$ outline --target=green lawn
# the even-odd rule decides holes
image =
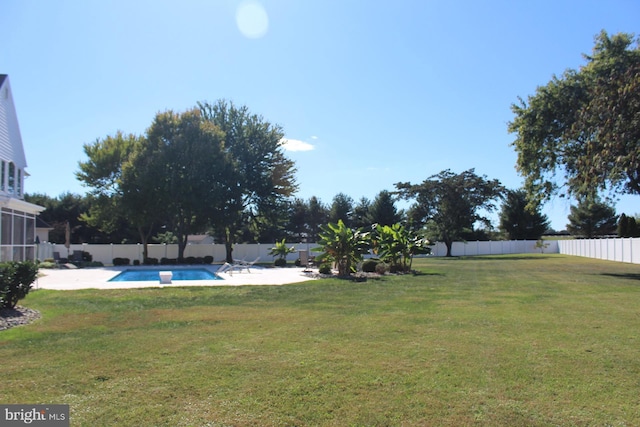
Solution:
[[[0,403],[70,403],[72,426],[402,426],[425,425],[452,426],[640,426],[640,266],[555,255],[535,255],[447,259],[437,258],[414,261],[420,275],[386,278],[359,283],[333,279],[276,287],[197,287],[101,291],[34,291],[21,304],[41,311],[44,317],[35,324],[0,332],[1,387]]]

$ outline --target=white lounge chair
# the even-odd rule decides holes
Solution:
[[[232,275],[234,270],[241,272],[244,268],[251,274],[250,268],[261,258],[257,257],[254,261],[250,262],[244,260],[234,260],[234,264],[226,263],[224,264],[215,272],[220,273],[228,273]]]
[[[245,260],[234,260],[233,269],[237,269],[237,270],[241,271],[245,268],[250,274],[250,268],[260,259],[259,255],[254,261],[248,262]]]

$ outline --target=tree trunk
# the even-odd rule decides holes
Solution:
[[[233,250],[231,238],[231,232],[229,228],[225,228],[225,240],[226,258],[226,262],[232,264],[233,262],[232,252]]]
[[[452,257],[452,246],[453,242],[452,241],[447,239],[444,243],[445,243],[447,249],[446,256],[447,257]]]
[[[146,259],[148,259],[148,241],[153,228],[151,225],[146,233],[143,228],[144,227],[139,226],[138,229],[139,236],[141,240],[143,247],[143,264]]]
[[[186,235],[179,231],[176,235],[178,242],[178,260],[183,260],[184,258],[184,253],[187,243],[187,235]]]

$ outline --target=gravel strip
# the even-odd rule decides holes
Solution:
[[[0,331],[12,328],[13,327],[28,324],[42,317],[39,311],[20,306],[17,306],[13,309],[0,309]]]

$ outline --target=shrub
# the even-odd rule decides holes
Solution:
[[[389,270],[389,267],[386,263],[382,262],[381,262],[376,265],[375,270],[376,273],[382,275],[386,274]]]
[[[157,258],[147,257],[148,258],[144,258],[143,263],[145,265],[158,265],[158,260]]]
[[[36,279],[38,271],[38,266],[34,263],[29,261],[25,262],[12,262],[0,264],[0,308],[5,308],[14,309],[18,301],[26,297],[30,290],[33,283]]]
[[[83,251],[82,254],[82,261],[87,262],[91,262],[93,261],[93,257],[92,254],[86,251]]]
[[[133,265],[135,266],[139,266],[140,265],[140,261],[136,259],[136,260],[133,261]]]
[[[301,261],[299,257],[298,259],[296,259],[294,263],[296,267],[300,267],[301,265]]]
[[[102,262],[98,261],[92,261],[83,264],[83,267],[103,267],[104,265]],[[134,263],[135,265],[135,260]]]
[[[51,269],[58,267],[54,261],[44,260],[46,261],[43,261],[38,264],[38,268]]]
[[[373,259],[367,259],[362,265],[362,271],[368,273],[373,273],[376,271],[376,267],[378,263],[379,262]]]
[[[203,263],[206,264],[212,264],[214,260],[214,257],[208,255],[203,257]]]
[[[396,263],[389,265],[389,272],[394,274],[397,273],[401,273],[405,271],[405,269],[403,265],[401,264]]]
[[[282,267],[286,266],[287,262],[285,258],[278,258],[274,261],[274,265],[277,267]]]
[[[128,258],[121,258],[117,257],[112,260],[114,266],[121,266],[130,265],[130,259]]]
[[[332,270],[330,265],[328,264],[322,264],[319,268],[319,273],[322,274],[332,274]]]
[[[184,262],[191,265],[196,264],[196,258],[192,256],[191,256],[184,258]]]

